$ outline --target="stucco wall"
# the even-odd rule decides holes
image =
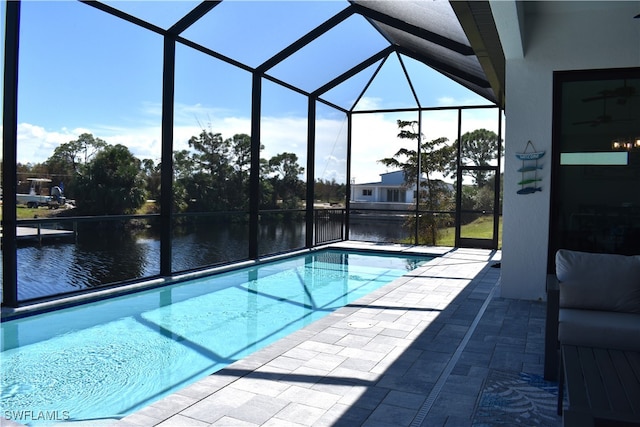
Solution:
[[[522,31],[524,35],[523,45],[524,57],[507,57],[506,70],[505,176],[503,216],[503,245],[501,277],[501,291],[503,297],[525,299],[544,299],[549,226],[553,72],[561,70],[596,69],[640,66],[640,19],[632,19],[640,10],[640,1],[628,2],[546,2],[535,5],[529,4],[525,13]],[[517,195],[521,162],[515,158],[515,153],[523,150],[530,139],[538,150],[546,150],[541,176],[542,192],[526,195]]]

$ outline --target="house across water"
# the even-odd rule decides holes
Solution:
[[[381,181],[361,184],[351,184],[350,205],[351,209],[400,210],[409,209],[416,204],[416,193],[415,182],[411,183],[407,182],[404,171],[395,171],[381,174]],[[454,192],[454,185],[439,181],[451,191]],[[426,191],[423,186],[422,191]],[[424,176],[421,180],[425,181]]]

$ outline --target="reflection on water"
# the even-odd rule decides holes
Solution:
[[[126,232],[105,228],[85,226],[79,230],[76,240],[50,240],[41,245],[33,244],[20,244],[17,250],[18,299],[24,300],[155,276],[160,273],[160,239],[158,230],[145,229]],[[210,223],[175,229],[172,238],[172,269],[176,272],[248,259],[248,227],[245,223],[223,225]],[[259,244],[260,254],[275,253],[305,247],[304,223],[291,222],[277,225],[270,224],[261,225]]]
[[[404,224],[404,220],[393,221],[387,220],[380,221],[364,220],[350,222],[349,237],[350,240],[378,242],[403,243],[412,238],[412,234]]]
[[[47,241],[41,245],[33,244],[19,244],[17,251],[18,299],[24,300],[80,290],[115,283],[152,277],[160,274],[160,245],[159,232],[148,229],[137,230],[132,232],[115,232],[111,229],[99,229],[87,227],[78,231],[77,239]],[[176,272],[248,259],[248,225],[244,223],[232,224],[202,224],[198,226],[175,228],[172,238],[172,269]],[[305,221],[290,221],[286,222],[260,224],[258,243],[259,255],[263,255],[301,248],[305,245]],[[406,237],[407,232],[397,224],[387,222],[351,224],[350,240],[400,242]]]

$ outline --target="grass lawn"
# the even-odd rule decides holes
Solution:
[[[461,236],[463,237],[491,239],[493,235],[493,216],[484,216],[472,222],[461,227]],[[437,241],[437,246],[455,246],[455,227],[449,227],[442,230],[440,236]],[[502,217],[499,218],[498,248],[501,248],[502,242]]]
[[[60,210],[53,209],[49,209],[45,207],[37,208],[28,208],[22,205],[18,205],[16,211],[17,219],[31,219],[37,216],[39,218],[45,218],[54,216]],[[2,209],[0,209],[0,221],[2,218]],[[2,206],[0,203],[0,207]]]

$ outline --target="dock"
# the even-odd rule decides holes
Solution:
[[[16,229],[16,240],[22,240],[35,239],[40,241],[40,242],[44,239],[53,238],[57,238],[70,237],[74,236],[74,231],[67,230],[63,230],[51,229],[39,227],[25,227],[17,226]],[[2,230],[0,227],[0,238],[2,238]]]

